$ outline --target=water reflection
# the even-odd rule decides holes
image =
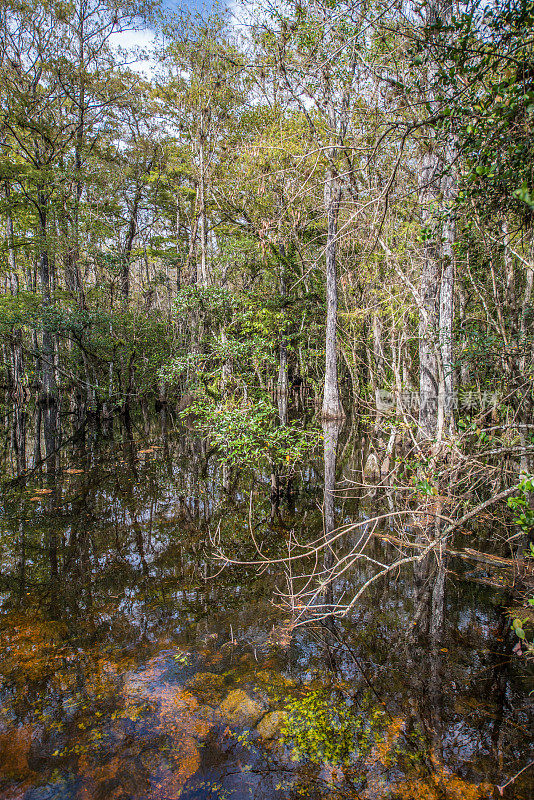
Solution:
[[[314,540],[345,519],[376,512],[376,503],[342,494],[336,481],[336,453],[344,471],[361,462],[358,450],[339,430],[325,430],[324,452],[304,467],[300,478],[279,486],[274,514],[270,470],[229,475],[202,443],[177,428],[167,409],[156,417],[113,419],[113,432],[40,413],[27,417],[25,479],[4,482],[1,514],[0,799],[43,800],[47,798],[166,800],[172,798],[275,797],[448,798],[491,798],[491,784],[515,773],[528,759],[532,713],[519,667],[511,659],[498,594],[454,578],[433,555],[416,569],[373,584],[353,619],[330,629],[290,629],[271,602],[281,571],[274,565],[260,574],[243,567],[221,571],[210,559],[210,532],[216,531],[244,560],[254,556],[249,527],[271,556],[283,553],[289,532]],[[531,796],[532,780],[527,774],[507,789],[506,797],[526,800]],[[318,745],[298,727],[303,705],[312,709]],[[338,764],[324,762],[324,736],[347,755]],[[13,450],[5,453],[5,475],[11,479],[21,472]],[[345,576],[326,603],[350,590],[350,576]],[[386,557],[389,544],[375,538],[376,557]],[[295,740],[305,749],[305,757],[293,761]],[[284,724],[288,700],[295,706]]]
[[[324,534],[325,541],[329,543],[335,528],[335,500],[337,453],[338,442],[341,426],[340,422],[336,420],[323,421],[324,457],[324,491],[323,500]],[[327,613],[333,610],[334,602],[334,590],[333,583],[327,582],[323,594],[324,613],[327,614],[324,623],[327,628],[333,629],[333,618]],[[335,545],[327,544],[324,549],[323,560],[323,571],[325,576],[329,574],[334,564],[335,555],[334,550]],[[331,661],[331,650],[329,647],[327,652]]]

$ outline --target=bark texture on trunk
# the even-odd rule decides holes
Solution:
[[[198,190],[199,196],[199,227],[200,249],[200,272],[196,279],[199,285],[205,287],[209,285],[208,262],[208,236],[207,225],[206,202],[205,169],[205,156],[204,149],[203,134],[201,134],[201,139],[199,149],[199,165],[200,169]]]
[[[423,257],[423,264],[420,281],[419,314],[419,430],[422,438],[431,440],[435,438],[437,429],[439,381],[437,352],[438,318],[437,300],[440,277],[439,251],[433,226],[433,204],[437,197],[440,181],[439,177],[440,169],[439,159],[432,150],[423,155],[419,199],[421,206],[423,227],[425,238]]]
[[[10,390],[17,404],[24,401],[25,379],[22,328],[17,326],[12,329],[10,340],[11,360],[11,376],[12,384]],[[6,236],[8,252],[8,265],[7,288],[11,295],[18,295],[19,287],[16,258],[13,221],[9,208],[10,188],[6,181],[5,186],[6,199],[8,203],[8,209],[6,213]]]
[[[279,348],[279,364],[277,388],[277,398],[280,423],[287,426],[288,418],[288,359],[286,331],[282,329]],[[281,259],[280,292],[281,299],[285,298],[286,294],[285,266],[284,261],[286,255],[284,243],[280,241],[279,248]]]
[[[453,369],[454,260],[455,228],[452,209],[456,189],[453,169],[455,158],[455,147],[453,138],[444,146],[434,140],[422,158],[419,199],[425,240],[419,298],[419,361],[420,381],[419,436],[424,440],[440,440],[444,430],[453,433],[454,378]],[[447,23],[451,15],[451,0],[430,0],[427,9],[428,22],[432,23],[440,19]],[[430,68],[429,81],[429,99],[431,107],[435,107],[436,66]]]
[[[141,189],[139,188],[135,195],[131,214],[124,244],[122,256],[121,279],[121,290],[124,302],[127,303],[130,295],[130,270],[131,256],[133,247],[133,243],[137,229],[137,221],[139,206],[141,198]]]
[[[442,196],[445,206],[446,215],[442,228],[440,301],[439,322],[439,337],[442,373],[439,407],[443,422],[443,430],[449,434],[454,434],[454,374],[453,341],[455,264],[455,257],[454,246],[456,231],[455,220],[453,216],[453,206],[456,194],[456,181],[453,172],[453,166],[456,156],[456,149],[453,145],[446,147],[445,156],[444,174],[442,178]]]
[[[339,178],[330,167],[326,173],[325,186],[325,208],[327,215],[326,272],[326,294],[327,306],[325,348],[326,354],[324,391],[322,413],[324,419],[340,419],[344,417],[339,391],[337,364],[337,310],[338,304],[337,281],[336,248],[338,221],[341,197],[341,183]]]
[[[57,392],[55,369],[55,345],[53,333],[48,329],[44,320],[40,355],[41,369],[41,402],[48,406],[55,404]],[[49,306],[51,301],[50,288],[50,267],[47,238],[47,213],[44,199],[41,199],[39,210],[40,237],[39,282],[44,307]]]

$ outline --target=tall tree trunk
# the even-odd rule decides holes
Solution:
[[[336,482],[337,448],[340,430],[340,420],[324,420],[323,425],[324,451],[324,496],[323,500],[324,532],[325,542],[329,541],[335,528],[335,488]],[[323,557],[323,565],[325,584],[322,600],[324,604],[324,611],[327,615],[333,609],[333,587],[332,582],[328,580],[329,574],[334,565],[335,556],[332,544],[326,544]],[[326,622],[332,624],[332,618],[327,616]]]
[[[47,406],[55,405],[57,392],[55,373],[55,347],[54,336],[48,327],[48,322],[44,318],[40,357],[41,367],[41,402]],[[47,218],[46,199],[41,195],[39,205],[39,246],[40,250],[38,267],[39,283],[44,308],[49,307],[51,302],[50,287],[50,267],[47,237]]]
[[[24,399],[24,386],[25,380],[22,329],[16,325],[11,332],[10,342],[12,369],[12,384],[11,391],[16,403],[21,404]],[[19,282],[16,259],[13,222],[9,206],[10,188],[6,180],[5,185],[5,191],[7,203],[6,222],[6,234],[8,253],[8,269],[7,284],[9,292],[13,295],[19,294]]]
[[[83,190],[82,167],[82,157],[85,135],[86,112],[85,81],[85,51],[84,47],[85,35],[85,4],[79,10],[78,35],[78,71],[79,75],[78,116],[75,143],[75,183],[73,221],[73,237],[68,246],[67,259],[69,270],[70,289],[76,296],[80,305],[85,307],[85,299],[82,280],[79,267],[80,253],[80,207]]]
[[[178,185],[176,192],[176,266],[176,289],[178,293],[181,289],[181,281],[182,265],[181,261],[182,257],[181,250],[181,218],[180,197],[179,192],[182,185]]]
[[[199,194],[199,222],[200,244],[200,274],[197,279],[198,283],[204,287],[209,286],[208,264],[207,257],[208,245],[207,226],[206,203],[205,168],[205,160],[203,135],[203,124],[202,122],[199,150],[199,169],[200,173],[198,190]]]
[[[437,297],[440,280],[439,247],[433,227],[433,205],[439,193],[440,175],[440,164],[437,155],[431,149],[423,155],[419,199],[421,206],[423,229],[426,236],[423,253],[423,265],[420,281],[419,314],[419,431],[421,438],[432,440],[436,437],[439,382],[437,351],[438,318],[437,309]]]
[[[197,210],[199,206],[199,201],[200,193],[198,184],[196,189],[194,206],[191,213],[191,223],[189,231],[189,241],[188,254],[182,271],[184,280],[190,283],[194,283],[198,281],[198,272],[196,264],[196,246],[200,216]]]
[[[422,159],[419,195],[422,217],[422,225],[425,239],[419,301],[419,361],[420,385],[419,434],[422,439],[433,440],[441,438],[445,423],[450,428],[452,423],[453,388],[452,349],[453,300],[454,292],[454,223],[450,215],[455,189],[451,172],[454,159],[454,146],[449,143],[441,154],[439,142],[431,141]],[[444,23],[451,19],[451,0],[430,0],[427,6],[427,22],[431,24],[441,19]],[[435,92],[436,68],[433,64],[429,72],[428,100],[434,111],[436,104]],[[439,212],[445,210],[447,215],[445,224],[439,222]]]
[[[458,303],[459,321],[461,333],[459,347],[462,357],[459,370],[459,384],[463,389],[468,385],[470,378],[469,368],[466,356],[464,354],[467,347],[468,340],[466,328],[466,323],[467,319],[466,312],[466,299],[465,290],[460,283],[458,291]]]
[[[454,159],[454,152],[452,148],[447,148],[446,156],[447,162],[445,166],[446,173],[442,180],[442,194],[446,207],[446,217],[443,225],[441,271],[439,325],[439,337],[442,372],[439,403],[440,413],[443,419],[443,430],[450,434],[454,433],[454,379],[453,346],[454,292],[455,266],[454,252],[455,230],[455,222],[452,216],[452,206],[455,195],[455,180],[451,172]]]
[[[329,167],[326,174],[324,196],[327,219],[326,268],[326,296],[327,304],[325,349],[326,354],[324,392],[323,399],[322,414],[324,419],[340,419],[344,417],[344,412],[340,400],[337,364],[337,311],[338,303],[337,282],[336,251],[338,220],[341,197],[341,183],[339,178],[334,172],[333,168]]]
[[[504,254],[503,252],[505,273],[505,298],[511,315],[511,319],[515,322],[516,300],[516,292],[515,277],[514,260],[510,250],[510,239],[508,223],[506,220],[502,223],[503,244]]]
[[[277,397],[279,414],[279,418],[282,425],[287,425],[288,417],[288,364],[287,341],[286,332],[284,323],[281,335],[279,349],[279,364],[277,388]],[[280,242],[278,247],[281,258],[280,288],[280,296],[283,300],[286,295],[285,263],[284,262],[286,255],[284,243]]]
[[[528,371],[534,360],[534,344],[528,341],[528,330],[530,322],[532,296],[534,281],[534,233],[531,232],[529,255],[525,283],[521,305],[521,315],[519,329],[519,348],[521,355],[519,362],[519,376],[520,384],[524,382]],[[526,390],[520,400],[521,406],[521,418],[523,423],[530,424],[532,420],[533,401],[531,388]],[[533,460],[532,456],[527,447],[529,443],[525,434],[525,428],[521,428],[520,433],[521,443],[525,448],[520,461],[520,471],[531,473]]]
[[[130,283],[130,275],[131,257],[134,239],[137,229],[137,221],[140,201],[141,199],[142,187],[138,186],[135,193],[128,227],[125,239],[122,256],[121,281],[121,289],[124,303],[128,303],[131,288]]]

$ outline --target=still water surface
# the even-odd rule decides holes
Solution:
[[[225,548],[244,559],[253,557],[248,525],[270,555],[282,554],[290,531],[314,539],[322,531],[323,467],[320,457],[303,466],[277,505],[271,501],[269,474],[225,474],[203,444],[178,427],[145,421],[125,426],[118,419],[106,434],[86,428],[63,444],[46,471],[38,446],[28,457],[26,480],[8,480],[14,460],[6,435],[0,526],[0,800],[227,800],[311,797],[371,800],[473,800],[500,796],[496,789],[533,759],[532,671],[511,652],[515,642],[503,611],[508,595],[474,580],[461,565],[450,563],[445,583],[445,614],[434,618],[436,576],[431,568],[422,577],[409,570],[371,586],[350,620],[330,631],[319,626],[290,629],[286,613],[273,604],[274,586],[284,586],[279,566],[260,573],[248,567],[222,569],[211,557],[210,535],[218,530]],[[360,461],[356,444],[345,437],[339,449],[336,524],[374,514],[386,501],[377,494],[363,499],[344,489],[343,476],[357,476]],[[506,799],[531,800],[534,796],[533,770],[528,770],[504,791]],[[376,554],[386,558],[388,544],[376,538]],[[351,576],[335,592],[351,592]]]

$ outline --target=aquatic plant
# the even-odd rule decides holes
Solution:
[[[281,731],[281,741],[290,748],[292,760],[307,760],[314,763],[345,764],[351,759],[364,757],[381,736],[386,724],[386,715],[383,709],[376,707],[370,710],[360,709],[358,713],[344,700],[338,701],[328,692],[323,690],[309,692],[304,698],[291,700],[285,707],[286,716]]]

